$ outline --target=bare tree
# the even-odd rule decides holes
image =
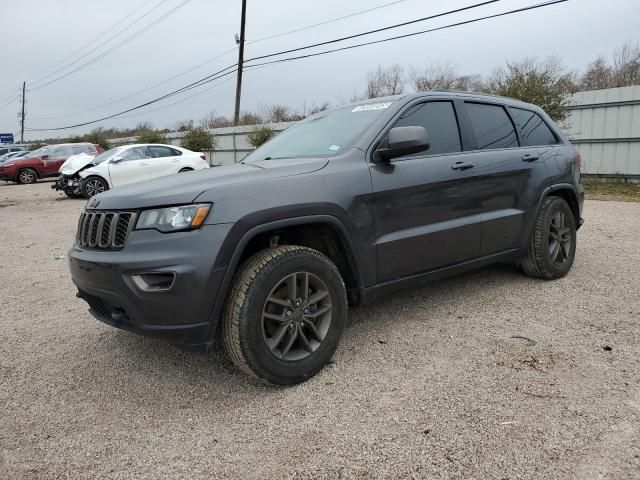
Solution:
[[[437,63],[432,63],[421,69],[412,68],[410,72],[410,76],[414,90],[420,92],[436,89],[445,89],[469,91],[484,91],[484,86],[481,75],[458,75],[456,65],[450,60],[449,61]]]
[[[318,105],[317,106],[314,102],[309,110],[309,115],[313,115],[320,112],[324,111],[331,107],[329,102],[324,102]]]
[[[640,46],[627,43],[614,51],[611,62],[603,56],[599,56],[591,63],[588,66],[580,81],[580,88],[583,90],[590,90],[630,86],[640,84]]]
[[[612,82],[614,87],[620,87],[636,85],[640,84],[640,46],[637,45],[633,46],[628,43],[615,50],[612,63],[613,63]]]
[[[403,74],[404,76],[404,69],[399,65],[396,64],[384,69],[380,65],[376,70],[368,72],[367,79],[367,92],[366,94],[368,98],[374,98],[402,93],[404,85]]]
[[[232,126],[232,121],[224,116],[218,115],[215,111],[211,111],[211,112],[201,119],[199,123],[202,128],[209,129],[218,128]]]

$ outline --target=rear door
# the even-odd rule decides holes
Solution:
[[[148,148],[150,157],[149,161],[150,177],[154,178],[174,174],[178,172],[179,168],[179,162],[181,153],[179,150],[171,148],[167,146],[151,145]]]
[[[149,158],[146,147],[140,146],[132,147],[117,154],[116,157],[122,159],[117,162],[109,161],[108,168],[113,188],[127,184],[134,183],[150,179],[149,164]]]
[[[530,215],[535,212],[540,195],[546,186],[547,178],[546,169],[537,149],[521,145],[520,130],[515,124],[506,107],[502,104],[487,102],[465,101],[464,113],[467,117],[474,154],[479,199],[484,218],[482,229],[481,255],[485,256],[525,246],[528,233],[526,226]]]
[[[371,200],[375,221],[376,244],[378,259],[378,281],[382,282],[455,264],[477,257],[480,250],[481,222],[478,188],[475,182],[473,169],[460,167],[472,161],[470,155],[463,151],[456,110],[452,101],[419,101],[406,107],[392,126],[423,126],[427,130],[431,148],[418,154],[394,159],[388,163],[370,164],[373,189]],[[384,147],[387,140],[384,136],[378,147]]]

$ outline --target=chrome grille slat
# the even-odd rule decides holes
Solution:
[[[106,249],[119,249],[123,248],[130,233],[134,229],[137,216],[135,212],[99,211],[86,211],[82,213],[78,222],[78,230],[76,236],[76,242],[79,246],[87,248]]]

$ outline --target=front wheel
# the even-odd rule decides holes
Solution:
[[[109,189],[107,182],[103,179],[99,177],[95,176],[91,176],[81,181],[81,192],[84,197],[88,199],[92,197]]]
[[[261,251],[245,262],[236,276],[226,306],[222,326],[222,338],[226,352],[234,363],[243,371],[268,383],[285,385],[299,383],[313,376],[329,362],[337,347],[346,324],[347,310],[346,290],[339,271],[329,258],[317,251],[302,246],[281,246]]]
[[[576,232],[576,222],[572,210],[564,199],[557,197],[550,197],[545,199],[537,215],[532,234],[529,242],[527,255],[521,264],[523,270],[528,276],[547,279],[554,279],[562,277],[568,273],[574,261],[577,237]]]

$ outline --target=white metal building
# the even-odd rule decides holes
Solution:
[[[640,86],[627,87],[580,92],[573,95],[571,112],[567,122],[566,132],[574,145],[578,148],[583,159],[583,173],[611,177],[640,178]]]

